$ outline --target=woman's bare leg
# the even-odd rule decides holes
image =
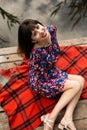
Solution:
[[[76,81],[68,79],[67,79],[65,83],[64,90],[63,88],[63,93],[60,98],[56,105],[52,111],[49,115],[48,118],[49,120],[53,120],[55,122],[56,119],[60,111],[68,104],[72,101],[73,97],[75,97],[80,90],[81,88],[81,86],[79,82],[75,80]],[[52,130],[47,126],[46,124],[46,129],[48,130]]]
[[[74,80],[79,81],[81,88],[79,91],[71,101],[67,106],[66,109],[66,111],[62,120],[61,121],[62,125],[64,123],[63,120],[68,121],[68,120],[72,120],[72,123],[68,124],[71,125],[68,127],[72,128],[72,130],[76,129],[75,128],[73,121],[73,113],[76,106],[81,95],[84,84],[84,80],[83,77],[74,75],[69,75],[69,79],[72,80]]]

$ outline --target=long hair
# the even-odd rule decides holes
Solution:
[[[34,30],[36,24],[40,24],[43,25],[43,24],[36,20],[31,19],[27,19],[25,20],[19,25],[18,34],[18,49],[20,53],[25,55],[26,59],[29,59],[30,58],[30,54],[33,48],[35,43],[33,43],[31,38],[32,32],[32,30]]]

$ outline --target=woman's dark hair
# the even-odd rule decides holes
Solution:
[[[43,25],[43,24],[36,20],[31,19],[27,19],[23,21],[20,25],[18,31],[18,48],[19,52],[24,54],[27,60],[28,58],[29,60],[30,54],[33,48],[35,43],[32,43],[31,34],[32,36],[32,31],[35,27],[36,24],[40,24]]]

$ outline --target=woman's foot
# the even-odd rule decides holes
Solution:
[[[43,121],[44,126],[44,130],[53,130],[54,122],[54,120],[50,119],[50,115],[49,117],[50,114],[46,114],[46,115],[41,116],[41,121]]]
[[[59,124],[58,127],[60,130],[64,130],[64,128],[67,130],[76,130],[76,128],[73,121],[71,120],[66,120],[63,118]]]

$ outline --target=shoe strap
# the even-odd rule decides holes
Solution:
[[[48,120],[48,116],[44,119],[44,123],[46,123],[52,130],[53,128],[50,124],[50,123],[54,123],[54,121],[49,119]]]
[[[67,126],[73,121],[71,120],[67,120],[69,121],[64,121],[64,125],[67,130]]]
[[[48,120],[48,115],[45,119],[47,122],[54,123],[54,121],[49,119]]]

